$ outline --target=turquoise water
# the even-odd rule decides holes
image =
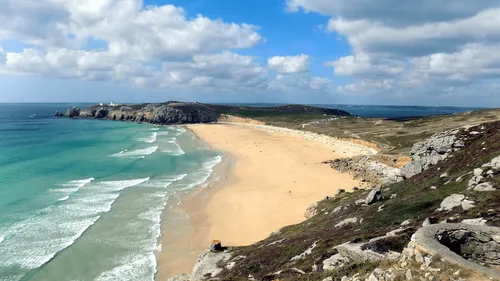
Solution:
[[[191,134],[180,127],[155,127],[151,125],[108,121],[56,119],[52,117],[55,109],[67,109],[70,105],[46,104],[0,105],[0,280],[61,280],[154,280],[156,269],[155,252],[161,250],[160,229],[161,214],[169,197],[204,183],[209,177],[213,169],[222,159],[217,152],[205,149]]]

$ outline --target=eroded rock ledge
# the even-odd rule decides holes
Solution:
[[[419,255],[423,255],[438,256],[442,259],[448,262],[473,271],[481,273],[495,279],[500,279],[500,271],[496,270],[500,264],[500,227],[472,225],[468,224],[437,224],[426,226],[420,229],[412,236],[412,240],[403,254],[408,258],[412,258]]]

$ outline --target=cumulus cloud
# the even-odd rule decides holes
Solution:
[[[194,91],[214,90],[225,91],[267,91],[274,78],[269,78],[267,66],[256,63],[254,57],[236,54],[238,49],[249,49],[265,42],[253,24],[226,22],[221,19],[211,19],[202,15],[189,18],[183,8],[172,5],[144,6],[143,0],[86,0],[78,1],[56,0],[3,0],[0,12],[0,41],[9,40],[29,45],[24,50],[0,52],[0,72],[38,75],[70,79],[80,79],[175,89],[183,88]],[[307,72],[309,56],[303,55],[295,57],[283,57],[283,62],[275,62],[280,71],[297,72]],[[316,84],[303,83],[295,86],[316,87]],[[296,90],[309,90],[308,87]]]
[[[279,73],[296,73],[303,72],[307,71],[310,63],[310,56],[303,54],[296,56],[278,56],[272,57],[268,59],[268,65],[270,69],[274,70]]]
[[[333,81],[329,79],[321,77],[313,77],[310,72],[311,56],[304,54],[294,56],[275,56],[268,59],[268,68],[276,72],[275,79],[270,82],[267,88],[274,91],[287,92],[293,92],[299,89],[306,89],[310,92],[325,93],[331,93],[333,89]]]
[[[493,0],[479,0],[473,1],[463,0],[449,1],[419,0],[407,1],[403,2],[396,0],[339,0],[335,1],[327,0],[286,0],[288,11],[298,12],[301,8],[306,12],[315,12],[334,17],[347,18],[353,20],[365,20],[379,22],[385,25],[394,26],[417,25],[432,22],[452,21],[471,17],[484,10],[491,8],[498,7],[498,3]]]
[[[326,31],[344,37],[353,49],[352,54],[327,63],[332,66],[337,76],[348,76],[355,79],[353,83],[337,87],[339,91],[374,92],[378,91],[383,95],[426,95],[430,97],[440,94],[446,95],[451,91],[469,92],[472,96],[490,82],[490,78],[498,78],[500,63],[496,54],[500,53],[500,17],[500,2],[487,0],[469,1],[465,0],[447,1],[419,0],[402,2],[393,0],[340,0],[336,1],[322,0],[287,0],[288,11],[296,12],[300,11],[321,13],[330,17],[326,26]]]
[[[325,65],[334,67],[335,74],[339,76],[359,76],[375,78],[385,76],[390,76],[400,74],[405,71],[406,67],[405,63],[397,60],[385,59],[380,59],[376,61],[365,53],[359,53],[354,55],[342,57],[336,61],[328,62]]]

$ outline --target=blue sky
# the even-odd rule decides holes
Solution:
[[[0,102],[69,102],[109,100],[121,102],[158,101],[174,99],[209,102],[269,102],[485,106],[500,106],[500,31],[497,27],[500,5],[487,0],[469,1],[418,0],[402,3],[395,9],[394,0],[257,0],[251,1],[209,0],[113,0],[68,2],[63,0],[26,0],[22,3],[14,0],[8,0],[0,15],[6,24],[0,26]]]

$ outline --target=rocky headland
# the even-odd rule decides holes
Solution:
[[[83,109],[75,107],[69,109],[65,112],[64,116],[70,118],[100,119],[148,123],[161,125],[176,124],[208,123],[216,122],[220,119],[226,119],[228,115],[250,114],[255,115],[291,115],[295,114],[339,116],[352,116],[347,112],[340,110],[298,105],[285,105],[270,107],[249,107],[207,104],[192,102],[182,102],[173,101],[164,103],[135,104],[117,105],[96,105]],[[62,112],[58,111],[54,115],[58,117],[63,116]]]

